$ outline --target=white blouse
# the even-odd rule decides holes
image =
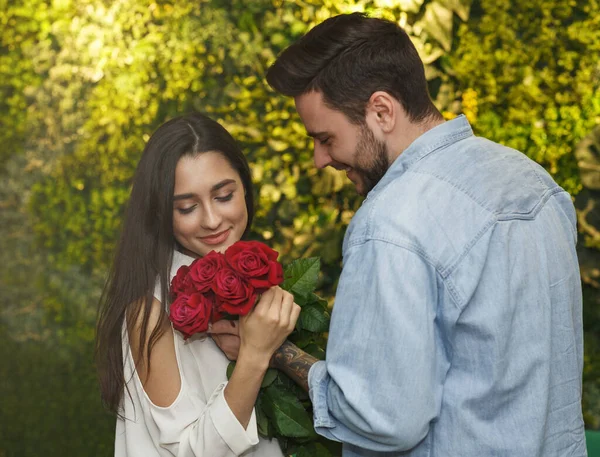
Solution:
[[[125,390],[123,402],[123,414],[125,419],[118,418],[116,426],[115,457],[156,457],[160,456],[195,457],[282,457],[282,453],[276,440],[268,441],[258,437],[255,412],[253,411],[247,429],[243,428],[229,407],[224,396],[224,388],[227,383],[226,371],[229,361],[212,339],[204,334],[193,335],[186,342],[178,331],[172,330],[181,381],[181,389],[175,401],[169,407],[159,407],[152,402],[144,390],[135,369],[126,331],[124,326],[123,338],[124,372],[129,394]],[[188,265],[195,259],[175,251],[173,257],[171,280],[181,265]],[[160,300],[160,284],[158,280],[153,296]]]

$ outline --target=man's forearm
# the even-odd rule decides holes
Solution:
[[[289,341],[285,341],[281,347],[274,353],[273,360],[274,366],[286,374],[301,387],[308,392],[309,388],[308,383],[308,374],[311,367],[318,359],[306,353]]]

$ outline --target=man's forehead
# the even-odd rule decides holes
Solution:
[[[321,134],[329,133],[329,130],[334,129],[339,123],[343,124],[344,116],[341,112],[331,109],[326,105],[320,92],[312,91],[295,97],[296,108],[305,126],[307,131],[310,136],[318,136]]]
[[[310,91],[295,97],[295,101],[297,109],[304,112],[309,113],[315,113],[319,111],[325,107],[322,94],[319,92],[314,91]]]

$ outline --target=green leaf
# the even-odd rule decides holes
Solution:
[[[401,10],[407,12],[418,13],[420,8],[423,3],[424,0],[398,0],[398,4]]]
[[[286,268],[284,274],[285,279],[281,287],[285,290],[293,293],[305,298],[309,297],[316,287],[320,266],[320,259],[316,257],[309,258],[293,260]]]
[[[427,5],[424,17],[422,18],[421,25],[444,49],[447,53],[451,49],[452,41],[452,11],[440,3],[434,2]]]
[[[313,427],[312,419],[296,396],[274,384],[265,389],[265,395],[263,399],[263,406],[264,410],[271,419],[275,427],[280,434],[284,436],[296,438],[309,438],[316,437]]]
[[[471,0],[441,0],[441,3],[456,13],[460,17],[462,21],[467,21],[469,17],[470,10],[471,4]]]
[[[324,445],[320,443],[310,443],[308,444],[299,446],[296,453],[296,457],[332,457],[332,455],[328,449]]]
[[[329,313],[317,304],[311,304],[313,305],[304,306],[301,311],[299,320],[302,328],[312,332],[326,332],[328,329],[330,320]]]
[[[298,348],[302,349],[313,341],[314,336],[313,333],[303,329],[298,322],[299,328],[300,326],[299,330],[295,331],[291,334],[289,338],[291,342],[295,344]]]
[[[273,382],[277,377],[279,372],[275,369],[269,368],[271,369],[268,369],[265,375],[261,384],[261,388],[263,388],[267,387],[273,383]]]
[[[321,347],[314,343],[310,343],[312,344],[307,345],[303,350],[314,357],[320,360],[325,360],[325,350]]]
[[[263,404],[263,399],[264,395],[261,391],[257,399],[257,402],[255,406],[257,426],[257,430],[260,435],[264,437],[271,438],[273,435],[269,422],[268,417],[264,411]]]
[[[298,294],[295,295],[296,301],[297,304],[301,306],[309,305],[310,304],[320,302],[324,302],[326,307],[327,305],[327,301],[321,298],[317,295],[313,293],[311,293],[306,296],[296,295]]]
[[[229,364],[226,371],[227,378],[228,380],[230,379],[235,367],[236,363],[236,362],[233,361],[229,363]]]

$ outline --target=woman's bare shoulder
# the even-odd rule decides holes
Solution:
[[[158,299],[154,298],[147,312],[144,307],[138,306],[139,311],[131,318],[132,324],[128,330],[129,334],[129,342],[139,378],[146,393],[150,399],[156,406],[167,407],[171,405],[177,397],[181,388],[181,382],[175,347],[173,331],[170,322],[162,304]],[[150,357],[148,362],[148,348],[150,348]]]

